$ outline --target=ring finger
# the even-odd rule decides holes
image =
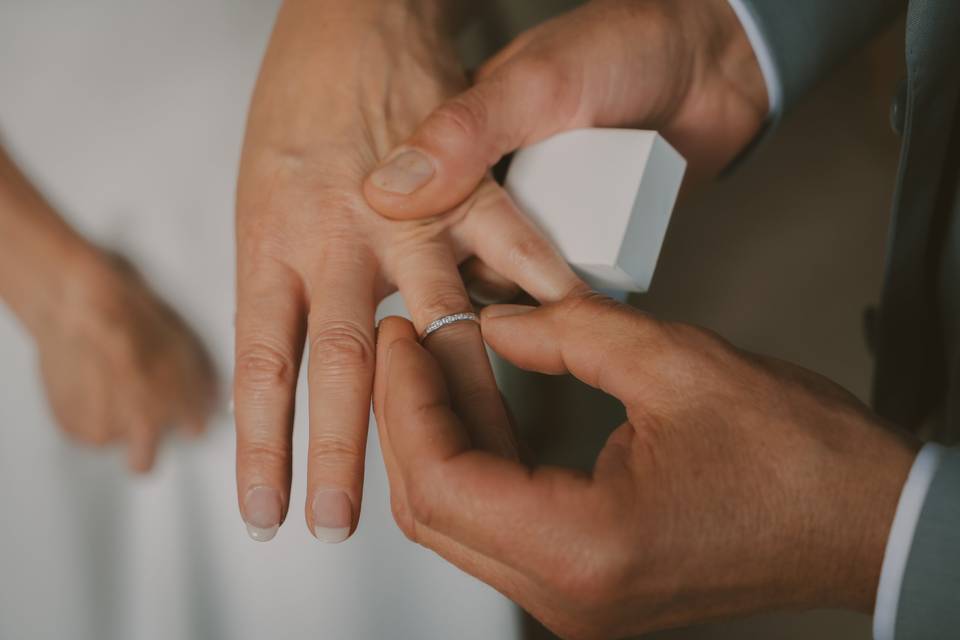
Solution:
[[[459,415],[463,416],[472,442],[479,448],[512,458],[517,458],[517,442],[501,399],[478,325],[474,322],[457,322],[437,330],[424,340],[424,345],[438,361],[450,388],[452,402]],[[411,250],[400,252],[396,266],[397,284],[409,310],[416,330],[420,333],[433,321],[457,313],[472,312],[473,308],[461,278],[453,252],[446,238],[441,237],[421,242]]]

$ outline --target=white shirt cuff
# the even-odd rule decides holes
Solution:
[[[737,16],[745,32],[757,59],[767,88],[769,106],[768,119],[775,119],[781,112],[783,105],[783,88],[775,62],[771,47],[763,33],[756,18],[744,0],[727,0]]]
[[[925,500],[945,449],[937,444],[929,443],[922,448],[915,460],[902,490],[886,546],[877,593],[873,622],[873,632],[875,640],[895,640],[895,627],[902,584],[914,535]]]

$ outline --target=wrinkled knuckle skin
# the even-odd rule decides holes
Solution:
[[[582,119],[577,117],[581,100],[577,89],[581,83],[577,76],[571,74],[568,65],[551,52],[539,52],[524,57],[522,61],[515,64],[511,70],[512,86],[528,88],[528,100],[535,104],[549,107],[551,111],[551,119],[565,127],[580,125]]]
[[[323,433],[310,437],[310,461],[315,467],[337,469],[353,469],[363,464],[364,452],[362,443],[353,438],[347,437],[337,433]]]
[[[558,68],[559,64],[554,59],[552,55],[546,52],[540,51],[535,53],[531,53],[516,62],[511,66],[510,71],[514,83],[519,86],[526,86],[541,91],[555,86],[559,79]]]
[[[482,99],[473,92],[469,92],[447,102],[435,111],[433,117],[433,126],[437,129],[437,134],[444,137],[450,135],[471,139],[479,135],[484,131],[488,116],[487,108]]]
[[[458,394],[458,406],[467,407],[475,407],[486,406],[501,400],[499,389],[481,380],[480,382],[468,382]]]
[[[263,442],[251,442],[245,443],[241,442],[238,448],[239,464],[244,467],[265,470],[287,469],[291,462],[290,452],[287,448]]]
[[[237,355],[236,372],[236,382],[238,391],[261,391],[288,387],[294,383],[297,373],[297,366],[294,362],[292,357],[282,349],[265,342],[258,342],[245,348]]]
[[[437,287],[422,299],[420,311],[422,315],[428,321],[432,321],[453,313],[463,312],[472,310],[471,304],[463,291],[450,287]]]
[[[374,360],[374,347],[371,337],[357,325],[349,322],[328,322],[316,328],[311,344],[310,355],[312,365],[327,369],[356,371],[365,369],[371,366]]]
[[[533,265],[549,261],[553,258],[553,249],[545,239],[538,235],[534,235],[512,244],[509,255],[509,259],[511,263],[522,269],[528,265]]]

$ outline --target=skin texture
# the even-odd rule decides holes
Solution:
[[[871,612],[888,532],[917,444],[885,427],[857,399],[824,378],[789,364],[740,351],[717,336],[693,326],[665,323],[592,293],[542,307],[494,306],[483,310],[483,335],[492,348],[519,367],[548,374],[569,373],[621,400],[629,419],[612,434],[589,475],[555,467],[531,467],[477,449],[463,421],[471,419],[451,403],[443,373],[433,357],[417,343],[410,324],[399,318],[385,319],[379,329],[375,405],[395,518],[406,535],[501,591],[564,638],[613,638],[770,609],[836,607]]]
[[[387,220],[369,208],[361,193],[363,178],[441,102],[467,86],[446,35],[451,18],[442,2],[402,0],[289,0],[281,8],[252,102],[238,185],[237,227],[238,291],[235,388],[238,498],[242,514],[256,539],[269,539],[287,514],[291,479],[291,435],[295,388],[303,352],[307,354],[310,429],[305,515],[308,526],[321,541],[340,542],[357,527],[361,503],[364,458],[374,369],[374,314],[377,303],[399,287],[418,331],[440,316],[473,309],[457,265],[475,254],[540,300],[555,300],[582,286],[569,268],[491,180],[483,180],[477,190],[441,217],[401,222]],[[463,324],[427,344],[452,375],[454,356],[475,364],[468,376],[450,376],[453,395],[487,417],[477,438],[488,448],[510,456],[515,446],[504,415],[491,400],[498,394],[476,325]]]
[[[0,296],[15,313],[33,338],[50,407],[63,430],[79,442],[95,446],[120,445],[126,448],[129,468],[140,473],[152,468],[159,443],[167,431],[179,425],[189,435],[201,433],[215,402],[215,375],[205,350],[186,324],[151,291],[126,261],[95,248],[70,229],[0,149]]]
[[[597,0],[526,31],[478,70],[476,85],[440,105],[387,159],[403,156],[409,164],[410,150],[419,151],[434,170],[429,180],[411,192],[397,193],[394,174],[373,173],[364,184],[364,193],[373,209],[398,220],[441,214],[470,195],[492,165],[508,153],[565,130],[589,127],[622,127],[657,129],[688,159],[691,178],[714,175],[728,164],[758,132],[768,112],[768,100],[761,72],[745,33],[726,0],[693,0],[685,3],[659,0]]]

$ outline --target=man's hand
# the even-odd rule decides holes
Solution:
[[[418,331],[442,315],[473,310],[457,266],[473,254],[540,300],[555,300],[581,285],[561,258],[492,181],[487,181],[468,199],[443,216],[424,221],[392,222],[370,210],[362,195],[362,179],[441,102],[466,86],[445,31],[449,21],[442,0],[287,0],[280,11],[251,108],[238,189],[238,298],[235,390],[238,500],[252,537],[269,540],[288,512],[291,476],[291,431],[298,371],[306,341],[309,363],[310,430],[305,513],[308,526],[321,541],[340,542],[352,533],[359,519],[365,447],[374,369],[374,310],[381,299],[399,287]],[[449,375],[453,396],[479,418],[474,440],[489,450],[514,456],[514,442],[487,359],[477,326],[462,323],[428,342]],[[408,174],[421,170],[407,165]]]
[[[640,127],[658,130],[688,159],[691,174],[713,174],[724,168],[758,132],[767,114],[768,100],[760,68],[738,19],[725,0],[674,2],[667,0],[597,0],[525,32],[479,70],[475,86],[442,104],[367,180],[363,188],[368,201],[379,213],[402,220],[442,213],[463,201],[482,180],[491,166],[508,153],[565,130],[587,127]]]
[[[855,398],[822,377],[786,363],[745,353],[706,331],[685,325],[667,324],[599,296],[578,296],[540,309],[511,306],[488,307],[483,314],[483,336],[498,353],[520,367],[549,374],[569,373],[623,401],[629,420],[612,434],[589,476],[558,468],[531,468],[477,451],[462,425],[463,414],[452,410],[441,371],[404,320],[387,319],[379,330],[375,405],[397,522],[408,536],[503,592],[563,637],[605,639],[774,608],[843,607],[871,611],[889,528],[917,446],[882,426]]]

